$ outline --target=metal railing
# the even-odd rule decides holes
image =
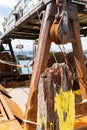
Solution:
[[[11,12],[8,17],[4,19],[4,22],[2,23],[4,32],[6,32],[10,30],[15,24],[18,20],[26,15],[34,9],[35,6],[36,8],[37,4],[41,1],[39,0],[19,0],[19,1]]]

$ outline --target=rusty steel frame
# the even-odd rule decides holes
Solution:
[[[32,75],[30,86],[30,92],[27,104],[27,107],[25,115],[25,119],[35,122],[37,122],[37,92],[38,84],[40,76],[40,75],[45,69],[47,65],[48,59],[50,48],[51,43],[50,36],[50,28],[53,22],[54,16],[56,12],[55,6],[56,7],[55,3],[49,3],[46,8],[45,16],[43,22],[43,24],[42,24],[40,33],[38,49],[37,50],[35,59],[34,68]],[[32,124],[25,123],[24,128],[26,130],[35,130],[36,128],[36,126]]]
[[[13,62],[16,62],[15,55],[14,57],[14,53],[11,43],[11,39],[6,39],[2,41],[2,44],[7,44],[9,47],[9,51],[10,51],[12,56]]]
[[[87,70],[85,64],[85,59],[83,53],[81,42],[80,35],[80,28],[78,20],[74,20],[72,23],[73,30],[76,41],[72,43],[73,50],[75,57],[74,56],[75,61],[77,74],[79,81],[81,92],[82,98],[83,100],[87,99]]]
[[[26,111],[25,115],[25,119],[28,120],[35,122],[37,122],[37,90],[40,77],[40,75],[45,69],[47,65],[49,52],[50,48],[50,46],[51,42],[49,32],[50,34],[50,28],[53,22],[54,17],[56,13],[57,12],[55,3],[49,3],[46,8],[45,17],[43,23],[41,27],[39,41],[39,43],[35,59],[34,68],[31,80],[30,87],[30,93],[28,98]],[[84,62],[85,62],[85,60],[83,56],[83,52],[80,37],[80,28],[78,18],[78,12],[76,11],[77,12],[73,12],[75,16],[76,15],[75,19],[70,18],[72,22],[71,21],[71,25],[73,29],[73,37],[75,42],[74,43],[72,39],[72,45],[75,56],[76,69],[78,78],[79,78],[79,82],[81,91],[82,99],[87,99],[87,74],[86,76],[87,72]],[[30,124],[26,122],[25,124],[24,122],[24,130],[34,130],[36,129],[36,125],[32,124]]]

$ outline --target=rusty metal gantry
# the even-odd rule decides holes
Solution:
[[[25,119],[28,120],[35,122],[37,122],[37,92],[40,75],[44,71],[47,66],[48,59],[50,48],[51,43],[52,41],[50,33],[51,28],[53,23],[54,23],[55,17],[55,16],[58,12],[58,8],[60,8],[60,1],[56,0],[47,0],[46,3],[45,16],[44,14],[40,30],[39,40],[38,47],[35,59],[34,67],[31,80],[30,87],[30,93],[28,98],[26,111],[25,115]],[[66,3],[66,7],[65,7],[68,14],[68,16],[72,30],[72,35],[71,40],[70,42],[72,43],[73,51],[75,55],[74,59],[75,59],[77,75],[79,79],[79,81],[81,92],[82,98],[83,100],[87,99],[87,70],[84,63],[85,62],[84,59],[82,47],[80,37],[80,27],[78,18],[78,14],[77,7],[75,4],[71,3]],[[25,34],[21,33],[22,35],[19,34],[20,30],[21,32],[23,27],[22,21],[18,29],[16,26],[15,28],[4,36],[3,35],[2,40],[5,38],[20,38]],[[36,130],[36,125],[25,122],[24,127],[25,130]],[[30,33],[31,35],[31,31],[29,32],[28,32],[28,28],[27,31],[26,31],[24,39],[28,38],[28,37],[32,39],[38,37],[38,35],[34,35],[34,37],[29,36],[29,34]],[[83,32],[83,30],[81,30],[82,34],[86,34],[85,28]],[[85,24],[84,22],[82,23],[81,21],[81,24],[82,28]],[[40,25],[39,23],[35,23],[39,25],[37,26],[40,27]],[[29,19],[29,24],[32,20],[34,19],[30,20]],[[61,4],[63,1],[64,0],[61,0]],[[26,19],[25,23],[27,23],[28,24]],[[36,30],[36,34],[37,32],[39,30]],[[86,3],[85,0],[84,1],[84,3]],[[18,30],[19,32],[15,32]],[[86,113],[86,109],[85,112],[83,113]],[[82,2],[82,0],[79,1]],[[28,35],[26,35],[27,33],[28,33]],[[83,111],[81,110],[80,110],[81,112]],[[19,22],[18,25],[20,22],[19,20]],[[54,32],[55,34],[55,29]],[[54,38],[53,40],[55,41]],[[22,28],[20,28],[21,26]],[[41,11],[41,8],[40,9]],[[25,32],[25,29],[24,30]]]
[[[27,120],[31,120],[35,122],[37,122],[37,90],[40,77],[40,75],[45,69],[47,65],[49,52],[50,50],[51,41],[50,32],[51,27],[55,17],[55,14],[57,14],[57,6],[55,1],[49,1],[46,7],[45,16],[43,19],[43,25],[42,23],[39,39],[38,48],[35,59],[34,68],[31,81],[30,88],[30,92],[27,104],[27,108],[26,112],[25,117]],[[72,35],[72,41],[71,39],[74,55],[75,53],[75,59],[77,75],[78,75],[81,92],[82,98],[83,100],[87,99],[87,70],[84,63],[84,59],[82,47],[80,37],[80,27],[78,19],[78,13],[77,8],[74,4],[70,3],[71,4],[66,4],[66,8],[71,25],[73,34]],[[36,128],[36,126],[31,124],[25,123],[25,130],[35,130]],[[57,2],[59,2],[58,0]]]

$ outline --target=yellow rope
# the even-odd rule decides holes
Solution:
[[[69,80],[67,80],[67,78],[69,79],[70,77],[69,78],[69,74],[68,70],[69,72],[67,65],[63,63],[64,64],[55,64],[55,72],[59,72],[60,70],[61,76],[61,81],[60,79],[61,84],[59,84],[60,86],[57,86],[53,81],[54,85],[54,97],[51,99],[54,100],[54,113],[58,113],[57,114],[59,121],[58,125],[59,129],[60,130],[74,130],[75,113],[75,100],[74,93],[71,88],[70,90],[69,88],[73,87],[69,85],[72,85],[70,84],[69,84]],[[48,113],[47,104],[46,100],[47,100],[49,99],[45,99],[45,95],[43,93],[41,95],[41,91],[39,91],[38,92],[38,98],[39,96],[38,104],[38,108],[37,121],[40,126],[41,129],[43,123],[45,128],[47,127],[47,122],[49,122],[49,130],[53,130],[55,129],[54,124],[55,126],[54,122],[55,120],[51,122],[48,121],[47,115]],[[47,83],[48,84],[45,84],[46,87],[50,87],[48,86],[47,86],[50,81],[46,79],[45,79]],[[39,88],[40,90],[44,90],[43,89],[43,85],[40,85]],[[57,88],[58,87],[59,87],[60,91],[58,93]],[[44,109],[45,111],[43,114]],[[40,103],[42,102],[43,104]],[[57,78],[59,78],[58,76]],[[43,92],[45,91],[42,91]]]
[[[69,92],[63,92],[61,87],[60,92],[60,94],[55,93],[57,94],[56,95],[54,99],[55,103],[54,107],[55,105],[55,110],[57,113],[59,117],[59,129],[62,130],[73,130],[74,129],[74,125],[75,113],[75,107],[74,109],[75,106],[74,95],[72,91],[72,90],[67,91]]]
[[[75,90],[74,93],[78,95],[82,95],[81,94],[80,88],[79,90]]]

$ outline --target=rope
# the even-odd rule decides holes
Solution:
[[[31,67],[29,66],[23,65],[25,66],[17,64],[16,64],[13,62],[8,61],[4,61],[0,59],[0,63],[10,65],[11,66],[15,66],[20,68],[24,68]]]
[[[39,127],[39,124],[35,122],[29,120],[23,119],[23,122],[35,125],[37,126],[38,125]]]
[[[63,43],[63,53],[66,65],[67,63],[68,65],[67,56],[66,58],[66,53],[65,48]]]
[[[63,54],[64,58],[66,64],[68,64],[67,57],[66,58],[66,53],[65,48],[63,43],[63,51],[62,49],[59,44],[58,46],[60,50]]]
[[[74,93],[72,91],[72,86],[70,82],[71,82],[71,79],[69,75],[69,70],[67,65],[65,64],[61,64],[57,67],[59,67],[59,69],[61,77],[61,81],[60,85],[61,83],[60,87],[61,86],[58,94],[57,90],[54,98],[54,107],[55,113],[56,111],[59,118],[59,129],[62,130],[73,130],[74,128],[75,111],[75,106],[74,97]]]
[[[57,59],[53,51],[52,54],[56,63],[58,63]]]

